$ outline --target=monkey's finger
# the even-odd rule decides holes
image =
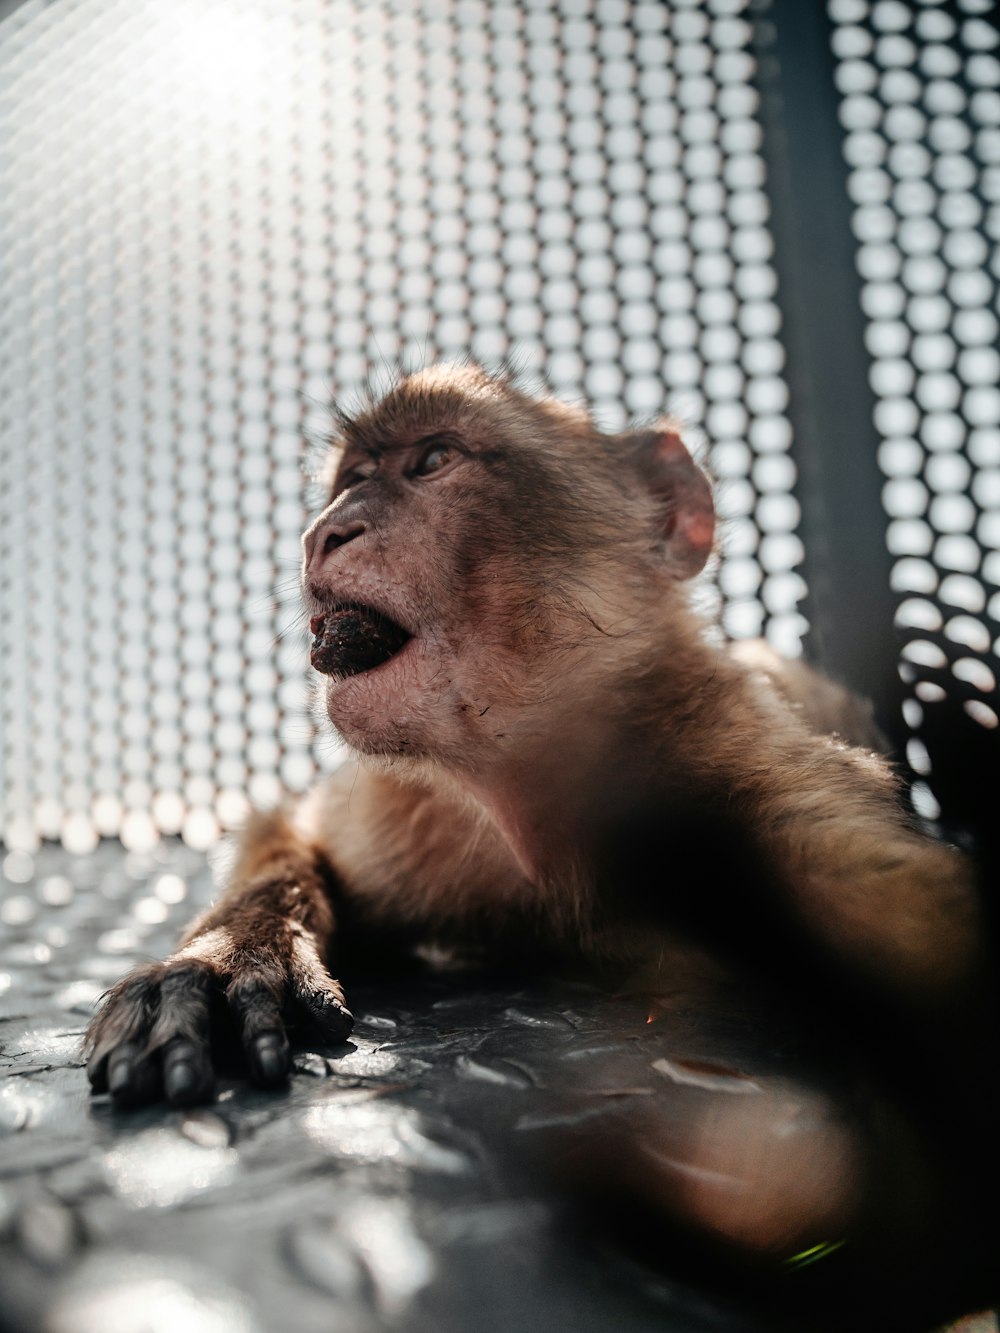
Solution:
[[[135,1043],[124,1043],[111,1051],[107,1058],[107,1088],[116,1107],[125,1108],[140,1106],[155,1100],[159,1097],[161,1089],[161,1074],[158,1057],[154,1054],[148,1054]]]
[[[86,1073],[93,1092],[99,1094],[108,1092],[107,1067],[107,1055],[103,1054],[98,1060],[92,1057],[86,1063]]]
[[[210,1099],[215,1088],[210,1056],[210,1029],[209,1025],[211,994],[217,980],[214,970],[206,963],[190,960],[168,966],[161,985],[160,1012],[149,1039],[149,1051],[159,1051],[162,1062],[163,1084],[168,1101],[177,1106],[188,1106]]]
[[[227,991],[230,1007],[239,1027],[250,1070],[251,1080],[258,1086],[267,1088],[278,1086],[287,1079],[291,1063],[289,1045],[282,1020],[280,1003],[272,991],[264,982],[251,980],[233,982]]]
[[[350,1035],[355,1021],[353,1015],[340,998],[325,990],[311,990],[297,992],[296,1001],[306,1020],[307,1025],[322,1043],[333,1045],[341,1043]]]
[[[87,1075],[94,1091],[99,1093],[109,1090],[109,1061],[112,1053],[122,1046],[142,1050],[159,1010],[160,980],[163,970],[162,965],[157,964],[131,972],[108,993],[100,1009],[91,1021],[84,1040],[84,1050],[87,1056]],[[130,1063],[123,1055],[117,1063]],[[126,1075],[119,1073],[119,1082]]]
[[[179,1037],[166,1045],[162,1052],[164,1090],[168,1101],[175,1106],[184,1107],[199,1104],[210,1100],[214,1092],[214,1077],[207,1047]]]
[[[316,942],[304,940],[300,936],[293,949],[290,972],[291,976],[291,1008],[302,1022],[308,1036],[325,1044],[338,1044],[348,1036],[353,1028],[354,1019],[346,1004],[341,986],[330,974]]]

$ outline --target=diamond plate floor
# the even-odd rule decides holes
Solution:
[[[705,1029],[704,1017],[677,1007],[668,1023],[649,1023],[635,1000],[616,999],[584,985],[438,975],[349,990],[358,1027],[342,1048],[301,1053],[286,1093],[258,1094],[239,1081],[224,1082],[216,1105],[187,1113],[161,1108],[115,1115],[104,1098],[90,1099],[79,1057],[80,1034],[99,994],[136,960],[164,955],[182,925],[213,891],[205,859],[176,844],[143,858],[106,843],[85,859],[43,848],[27,882],[2,886],[0,913],[0,1229],[0,1319],[15,1333],[244,1333],[394,1330],[615,1330],[624,1333],[760,1333],[766,1327],[725,1302],[651,1274],[579,1227],[565,1198],[534,1169],[522,1147],[569,1113],[568,1087],[586,1087],[593,1116],[627,1099],[664,1093],[663,1060],[705,1053],[724,1058],[753,1047],[738,1020]]]

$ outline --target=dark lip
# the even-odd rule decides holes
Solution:
[[[316,633],[319,625],[327,616],[346,611],[355,611],[372,618],[406,634],[409,639],[415,637],[414,632],[388,612],[374,604],[355,600],[338,599],[327,601],[311,597],[309,627],[312,634]]]

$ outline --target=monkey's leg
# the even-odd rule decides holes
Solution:
[[[334,931],[334,915],[326,887],[324,866],[317,852],[299,837],[281,812],[254,815],[242,838],[231,882],[219,901],[189,928],[178,951],[164,962],[137,967],[110,991],[86,1033],[87,1072],[95,1091],[109,1091],[117,1105],[135,1105],[164,1095],[173,1105],[190,1105],[211,1098],[214,1084],[209,1035],[211,1007],[221,999],[227,1005],[245,1051],[252,1080],[263,1088],[278,1085],[288,1076],[290,1060],[286,1023],[304,1023],[329,1043],[344,1040],[354,1025],[339,984],[328,974],[324,962]]]
[[[608,1116],[588,1118],[550,1143],[550,1154],[564,1183],[579,1192],[617,1241],[658,1267],[702,1278],[714,1290],[730,1288],[783,1310],[789,1326],[816,1329],[926,1329],[990,1299],[983,1280],[995,1267],[995,1252],[984,1239],[976,1215],[955,1207],[963,1196],[953,1186],[949,1161],[919,1131],[900,1108],[871,1089],[868,1098],[846,1101],[801,1082],[763,1077],[750,1094],[706,1093],[699,1104],[681,1090],[675,1103],[640,1097]]]

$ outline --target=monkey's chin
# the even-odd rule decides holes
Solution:
[[[326,710],[335,729],[346,744],[362,755],[402,758],[422,754],[422,747],[415,742],[414,728],[406,719],[421,711],[419,701],[425,695],[426,683],[421,681],[421,656],[417,639],[411,639],[388,659],[369,669],[344,676],[328,676],[326,688]]]

